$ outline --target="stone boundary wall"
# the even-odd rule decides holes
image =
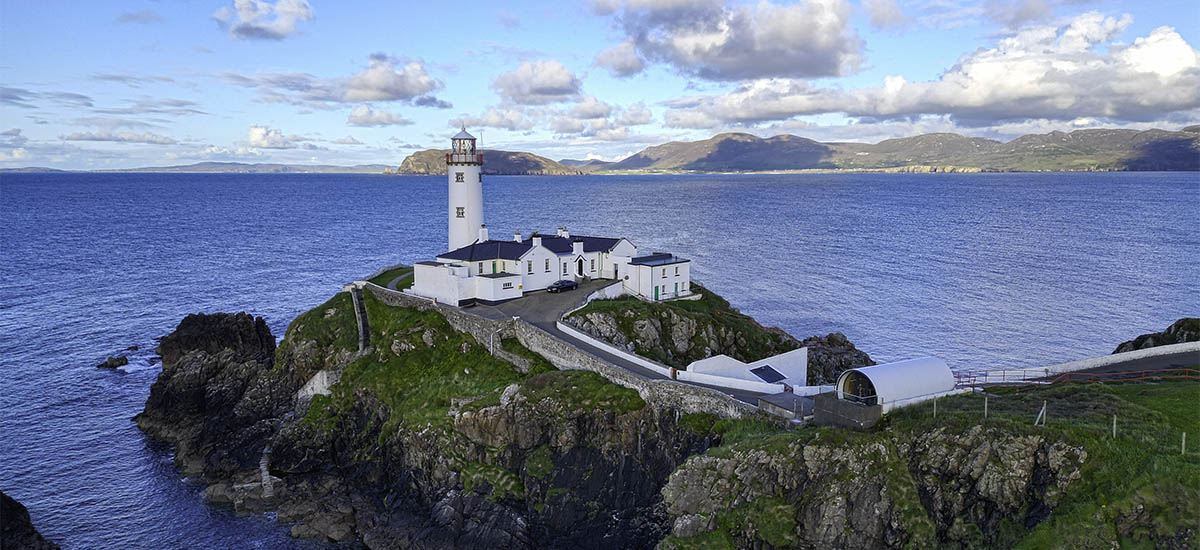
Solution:
[[[515,338],[527,348],[541,355],[561,370],[588,370],[599,374],[614,383],[637,391],[644,400],[657,406],[674,409],[684,414],[695,413],[711,413],[723,418],[739,418],[760,413],[757,408],[739,401],[717,391],[668,380],[650,380],[611,364],[523,320],[491,320],[399,291],[390,290],[368,282],[358,282],[362,286],[387,305],[414,308],[424,311],[435,310],[442,314],[454,329],[470,334],[484,346],[491,336]]]

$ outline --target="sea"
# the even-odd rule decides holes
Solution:
[[[564,227],[574,234],[627,237],[643,251],[668,251],[693,260],[693,279],[718,292],[743,312],[801,338],[838,331],[880,363],[933,354],[958,369],[1034,367],[1111,353],[1116,344],[1142,333],[1160,331],[1179,317],[1200,315],[1200,173],[1020,173],[1016,174],[879,174],[484,177],[485,219],[493,239]],[[292,539],[270,515],[237,516],[230,509],[204,503],[201,486],[173,469],[170,448],[146,438],[133,423],[160,368],[154,344],[190,312],[248,312],[265,317],[273,333],[281,337],[291,319],[383,266],[429,259],[446,248],[446,185],[444,177],[274,174],[4,173],[0,183],[0,489],[26,504],[40,532],[68,549],[321,548],[320,544]],[[128,353],[130,364],[115,371],[95,367],[108,357]]]

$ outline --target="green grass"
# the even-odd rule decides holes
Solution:
[[[302,314],[292,321],[286,332],[286,337],[276,349],[275,362],[277,367],[283,364],[283,358],[294,341],[313,341],[318,348],[329,349],[339,349],[353,351],[357,349],[357,322],[354,314],[352,296],[347,292],[340,292],[321,305]],[[322,363],[317,370],[326,366]]]
[[[1142,384],[1063,384],[1015,391],[998,389],[988,399],[989,418],[983,420],[983,394],[967,394],[938,399],[936,419],[930,402],[893,411],[874,431],[863,432],[831,428],[805,428],[789,432],[754,419],[717,420],[709,415],[684,415],[680,424],[696,433],[721,433],[723,445],[709,450],[709,455],[726,458],[750,449],[763,449],[780,456],[791,452],[794,444],[850,445],[857,446],[908,440],[941,427],[958,433],[980,424],[1016,435],[1034,434],[1084,447],[1088,455],[1081,468],[1082,477],[1072,483],[1049,519],[1027,532],[1017,517],[1000,525],[996,547],[1037,548],[1107,548],[1114,540],[1127,547],[1151,547],[1185,528],[1200,528],[1200,434],[1184,457],[1180,453],[1181,432],[1200,433],[1200,384],[1194,382],[1168,381]],[[900,516],[915,545],[933,544],[934,528],[918,499],[916,487],[905,465],[889,458],[877,465],[891,494],[897,497]],[[743,510],[727,510],[718,515],[718,531],[686,539],[669,537],[667,548],[732,548],[735,537],[749,527]],[[1049,417],[1045,427],[1033,427],[1034,418],[1045,401]],[[1136,510],[1145,510],[1145,521],[1131,522]],[[1117,415],[1118,436],[1112,439],[1112,415]],[[777,535],[783,531],[772,528],[766,532]],[[780,504],[767,498],[766,507]],[[755,523],[754,530],[760,533],[763,527]]]
[[[406,266],[401,266],[384,272],[370,279],[369,282],[386,288],[392,280],[401,275],[412,272],[413,268]],[[408,278],[397,285],[397,289],[411,288],[413,277]]]
[[[581,318],[590,313],[608,314],[614,319],[620,332],[635,344],[635,353],[677,368],[684,368],[693,361],[706,358],[705,343],[702,336],[704,326],[711,326],[715,329],[729,331],[740,337],[732,346],[718,351],[747,363],[796,349],[799,345],[781,332],[765,328],[752,318],[737,311],[723,297],[693,282],[690,289],[702,299],[652,303],[627,296],[610,300],[594,300],[585,307],[571,314],[568,318]],[[697,327],[689,351],[682,355],[677,354],[670,324],[671,313],[696,321]],[[634,322],[643,319],[657,319],[663,328],[660,332],[661,346],[649,347],[635,338]]]
[[[616,385],[596,373],[588,371],[556,371],[531,377],[521,385],[520,393],[529,401],[535,403],[547,399],[553,399],[574,410],[607,409],[619,414],[642,409],[646,404],[635,390]]]
[[[528,349],[517,340],[510,338],[503,338],[501,344],[501,348],[506,351],[510,352],[529,360],[530,364],[530,368],[529,375],[533,376],[558,370],[546,358],[539,354]]]

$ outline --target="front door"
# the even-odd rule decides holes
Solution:
[[[584,258],[579,258],[577,262],[577,274],[580,278],[584,276]]]
[[[497,271],[497,266],[496,261],[493,261],[492,264],[492,272],[494,275]]]
[[[659,300],[659,290],[660,286],[656,285],[654,287],[654,300],[657,301]]]
[[[674,294],[677,296],[679,295],[679,283],[677,282],[676,281],[675,286]]]

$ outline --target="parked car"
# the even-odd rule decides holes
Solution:
[[[553,293],[576,289],[578,286],[577,282],[570,280],[560,280],[553,283],[547,287],[547,291]]]

